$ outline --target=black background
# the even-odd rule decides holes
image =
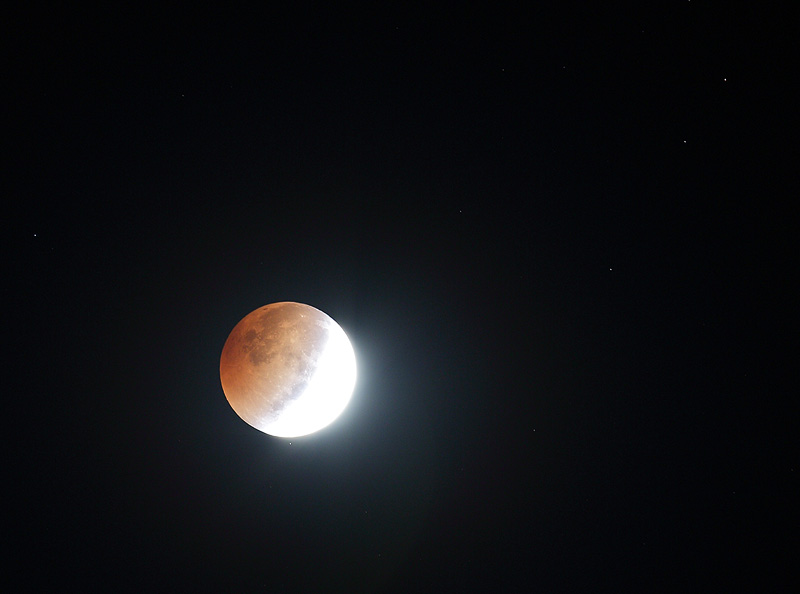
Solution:
[[[636,9],[573,5],[518,10],[454,7],[419,12],[382,2],[367,12],[305,6],[292,9],[146,8],[124,3],[99,9],[35,7],[6,15],[4,42],[7,118],[4,148],[7,389],[9,579],[24,590],[79,585],[111,591],[420,592],[632,591],[743,591],[798,584],[798,514],[796,250],[788,184],[796,145],[787,108],[796,79],[796,14],[769,14],[749,3],[672,2]],[[232,413],[219,386],[218,361],[226,336],[242,316],[267,303],[289,300],[312,304],[338,320],[355,345],[360,375],[351,405],[335,423],[313,436],[283,441],[257,432]]]

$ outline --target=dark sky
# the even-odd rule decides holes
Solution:
[[[634,10],[569,5],[521,11],[455,9],[415,13],[383,2],[370,13],[306,7],[291,10],[163,9],[151,13],[135,4],[8,14],[4,25],[5,135],[3,163],[6,330],[7,531],[12,582],[35,590],[275,592],[665,592],[754,591],[798,584],[800,473],[797,436],[797,221],[786,207],[794,137],[786,109],[795,83],[797,14],[767,14],[757,4],[733,2],[716,9],[698,1],[664,3]],[[352,403],[336,423],[310,437],[284,441],[257,432],[234,415],[219,385],[219,355],[229,331],[248,312],[275,301],[301,301],[327,312],[346,330],[357,353],[359,376]]]

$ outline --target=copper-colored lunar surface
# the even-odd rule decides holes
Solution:
[[[300,303],[282,302],[268,305],[251,312],[234,327],[225,343],[220,360],[220,377],[223,390],[230,405],[243,420],[260,431],[280,437],[295,437],[315,432],[332,422],[344,409],[350,400],[356,379],[355,355],[346,335],[336,322],[320,310]]]

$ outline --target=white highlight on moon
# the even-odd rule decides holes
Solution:
[[[318,431],[333,422],[343,411],[351,399],[356,380],[356,363],[354,351],[345,333],[337,324],[331,323],[328,341],[317,363],[317,367],[304,392],[299,398],[287,406],[277,419],[265,425],[263,429],[266,433],[280,437],[298,437]]]

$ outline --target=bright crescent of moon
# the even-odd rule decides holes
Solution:
[[[225,343],[220,360],[220,378],[223,390],[231,407],[243,420],[258,430],[277,437],[298,437],[318,431],[333,422],[349,403],[356,382],[356,359],[351,343],[342,328],[325,313],[310,306],[292,302],[282,302],[268,305],[251,312],[234,327]]]

